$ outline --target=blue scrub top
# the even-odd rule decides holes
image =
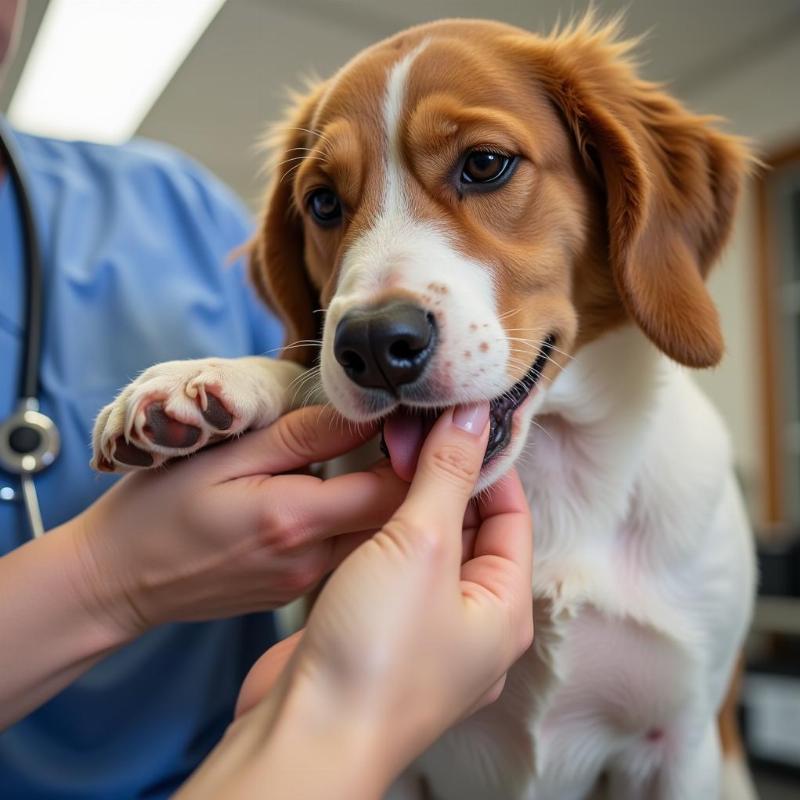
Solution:
[[[230,357],[271,351],[281,343],[280,327],[251,294],[241,262],[226,268],[226,258],[252,233],[249,217],[231,192],[189,159],[165,147],[139,140],[120,148],[15,135],[30,188],[44,263],[44,333],[40,398],[42,410],[56,421],[62,436],[62,454],[54,465],[36,478],[45,528],[53,527],[77,514],[107,489],[116,478],[93,473],[89,468],[91,424],[99,409],[143,369],[159,361],[212,356]],[[271,615],[263,614],[221,621],[161,626],[103,661],[40,709],[0,735],[0,798],[155,798],[168,796],[198,764],[229,724],[239,685],[252,661],[276,639]],[[16,402],[24,316],[24,266],[13,187],[7,177],[0,182],[0,420],[10,414]],[[21,505],[0,502],[0,554],[27,541],[27,524]],[[15,477],[0,471],[0,485],[18,485]]]

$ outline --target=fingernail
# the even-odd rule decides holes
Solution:
[[[457,427],[476,436],[482,434],[488,422],[489,416],[489,406],[486,402],[477,405],[457,406],[454,411],[453,416],[453,424]]]

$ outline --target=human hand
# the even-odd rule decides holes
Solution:
[[[370,427],[352,428],[330,411],[309,407],[284,416],[269,427],[158,470],[128,475],[77,519],[76,545],[85,571],[85,591],[92,593],[90,607],[105,607],[109,622],[131,637],[164,622],[222,617],[277,607],[307,592],[354,548],[385,522],[402,500],[408,488],[384,462],[369,471],[323,480],[307,474],[281,474],[348,452],[375,433]]]
[[[252,671],[240,695],[239,714],[251,709],[281,717],[276,707],[301,708],[315,731],[328,729],[339,750],[359,730],[369,739],[369,769],[382,772],[378,782],[385,785],[450,726],[499,696],[508,669],[532,641],[532,541],[530,517],[518,477],[513,472],[479,499],[462,538],[462,520],[481,465],[488,434],[488,408],[458,409],[456,420],[472,417],[473,433],[454,425],[453,411],[444,412],[425,441],[407,499],[381,530],[348,556],[326,584],[303,631],[269,650]],[[334,771],[343,769],[340,755],[331,757]],[[322,766],[325,754],[303,754],[304,759],[319,757]],[[303,749],[303,733],[296,734],[296,744]]]

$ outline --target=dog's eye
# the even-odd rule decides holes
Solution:
[[[492,184],[499,181],[508,174],[514,159],[506,155],[485,150],[474,150],[468,153],[463,165],[460,179],[463,184]]]
[[[341,203],[335,192],[327,188],[319,188],[312,192],[308,195],[307,203],[310,213],[316,222],[323,226],[332,226],[336,225],[341,221],[342,215],[342,210]]]

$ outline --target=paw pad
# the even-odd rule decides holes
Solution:
[[[152,454],[140,449],[133,444],[125,440],[124,436],[118,436],[115,442],[114,449],[114,458],[125,465],[139,467],[148,467],[153,465],[154,460]],[[114,468],[109,465],[109,471]],[[105,464],[101,463],[101,467],[105,467]]]
[[[145,436],[153,442],[163,447],[179,449],[191,447],[199,441],[202,431],[196,426],[182,422],[169,415],[165,410],[163,403],[153,402],[145,410],[146,423],[142,430]]]

